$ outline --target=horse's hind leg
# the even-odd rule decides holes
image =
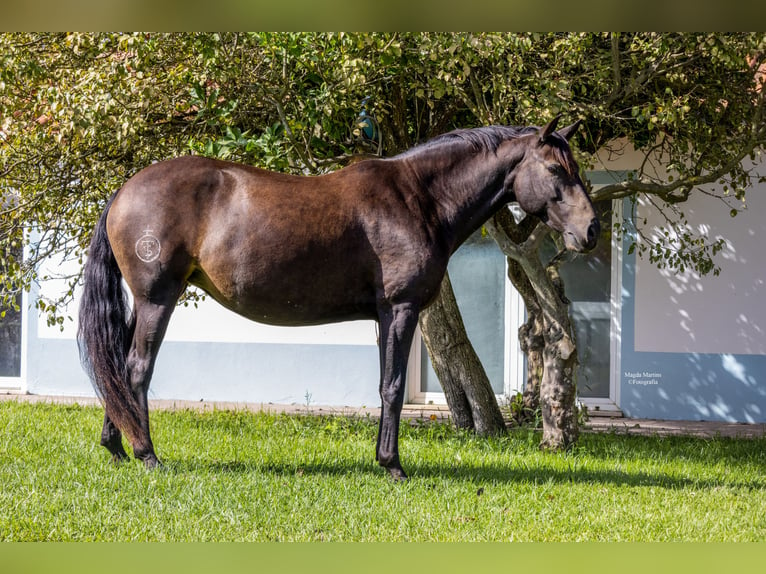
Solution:
[[[123,447],[122,440],[122,434],[120,431],[107,415],[105,413],[100,444],[108,449],[112,456],[112,460],[115,462],[119,462],[127,458],[127,455]]]
[[[135,316],[136,324],[132,344],[127,359],[127,366],[132,390],[138,404],[140,428],[138,436],[130,437],[135,457],[143,461],[148,469],[159,465],[150,435],[148,404],[148,391],[157,355],[177,298],[169,297],[167,302],[160,304],[143,299],[135,299]]]

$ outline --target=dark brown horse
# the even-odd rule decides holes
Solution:
[[[451,254],[496,211],[512,200],[562,233],[567,247],[578,252],[594,248],[600,227],[567,142],[578,124],[555,132],[556,119],[543,128],[488,127],[450,132],[391,159],[367,160],[327,175],[312,177],[291,176],[206,158],[189,156],[154,164],[135,175],[111,198],[96,227],[84,273],[85,286],[80,309],[78,338],[84,363],[106,408],[101,442],[117,460],[126,457],[120,431],[128,435],[135,456],[151,468],[158,463],[150,436],[147,394],[157,353],[178,298],[189,284],[200,287],[228,309],[255,321],[276,325],[308,325],[357,319],[375,319],[380,325],[380,390],[382,408],[376,452],[378,462],[396,479],[407,478],[399,462],[398,433],[408,355],[419,312],[430,304],[438,291]],[[124,277],[135,302],[131,314],[120,282]]]

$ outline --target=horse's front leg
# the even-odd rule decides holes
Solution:
[[[380,465],[387,469],[395,480],[404,480],[408,477],[400,465],[398,445],[399,423],[403,404],[408,357],[417,321],[419,308],[411,303],[404,303],[389,306],[385,305],[379,309],[380,335],[380,366],[381,370],[380,393],[382,403],[381,416],[376,451],[376,457]]]

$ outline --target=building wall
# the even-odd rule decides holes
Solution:
[[[754,183],[747,200],[747,209],[732,218],[720,200],[697,192],[683,207],[691,226],[712,237],[725,237],[727,246],[717,259],[721,267],[720,277],[671,272],[657,268],[647,260],[626,252],[632,237],[624,238],[621,260],[615,261],[622,280],[612,317],[619,335],[610,357],[617,404],[628,417],[766,422],[766,266],[765,231],[762,217],[766,212],[766,184]],[[158,360],[150,392],[152,398],[365,406],[378,405],[378,354],[374,322],[357,322],[308,328],[275,328],[252,323],[207,300],[197,308],[176,309]],[[74,322],[67,322],[63,331],[49,326],[33,309],[26,313],[25,356],[26,390],[34,394],[94,395],[90,384],[79,363]],[[648,232],[661,221],[648,203],[640,201],[634,214],[626,199],[623,214],[643,223]],[[619,156],[601,165],[611,170],[628,170],[637,165],[637,156],[627,150]],[[49,295],[61,288],[54,280],[43,287]],[[68,272],[52,261],[50,271]],[[67,312],[76,318],[76,303]],[[32,301],[41,293],[35,290],[28,298]]]
[[[725,238],[725,249],[715,258],[721,269],[720,276],[661,269],[644,258],[626,252],[635,235],[625,238],[622,265],[622,320],[620,405],[626,416],[654,418],[748,422],[766,422],[766,265],[764,241],[766,237],[766,185],[754,182],[747,194],[747,207],[734,218],[720,197],[696,193],[681,207],[687,216],[689,227],[711,239]],[[649,236],[657,235],[663,218],[643,199],[637,204],[634,216]],[[627,199],[623,208],[626,216],[632,212]],[[762,163],[758,171],[764,176],[766,169]],[[721,194],[713,188],[707,188],[708,193]]]
[[[150,390],[150,398],[163,399],[250,402],[350,406],[373,406],[379,403],[378,390],[379,376],[375,324],[369,320],[306,328],[282,328],[265,326],[248,321],[223,308],[211,299],[199,303],[199,308],[179,306],[175,311],[159,354]],[[68,321],[63,329],[48,326],[44,318],[31,309],[28,315],[28,341],[27,389],[29,393],[74,396],[94,396],[94,391],[80,364],[76,341],[76,324]],[[77,314],[77,306],[74,302],[66,312],[74,318]],[[48,292],[55,292],[57,285],[53,282],[45,285]]]

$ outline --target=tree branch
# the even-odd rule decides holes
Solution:
[[[710,172],[677,179],[671,182],[659,183],[644,179],[630,180],[604,186],[592,193],[591,197],[594,202],[623,198],[637,193],[641,193],[659,196],[668,203],[679,203],[687,200],[693,188],[699,186],[716,182],[730,173],[757,147],[758,143],[752,142],[752,145],[744,145],[737,154],[731,157],[729,161]]]
[[[307,155],[307,150],[303,149],[300,143],[296,139],[294,134],[289,124],[285,111],[278,98],[271,96],[266,96],[267,99],[274,105],[281,122],[285,130],[285,133],[293,146],[296,152],[305,166],[310,168],[312,171],[316,169],[315,163],[310,155]],[[293,169],[295,167],[289,153],[288,156],[288,161]]]
[[[608,108],[616,101],[619,99],[622,88],[622,82],[620,66],[619,33],[610,33],[611,47],[612,70],[613,78],[613,89],[608,99],[606,106]]]

